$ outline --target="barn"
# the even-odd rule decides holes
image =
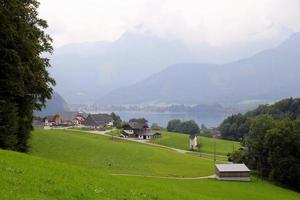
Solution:
[[[229,180],[246,181],[250,181],[250,171],[248,167],[244,164],[216,164],[215,166],[216,174],[216,178],[219,180]]]

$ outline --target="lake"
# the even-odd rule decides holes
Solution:
[[[173,119],[178,119],[186,121],[187,120],[194,120],[199,126],[203,124],[207,127],[216,127],[228,116],[232,114],[224,113],[175,113],[165,112],[161,113],[157,112],[147,112],[125,111],[115,111],[116,114],[120,115],[121,119],[127,121],[133,118],[146,118],[148,121],[150,126],[153,123],[157,123],[161,126],[166,127],[169,121]]]

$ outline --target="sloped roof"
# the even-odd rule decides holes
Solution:
[[[215,165],[217,169],[221,172],[250,172],[249,168],[244,164],[217,164]]]
[[[83,112],[78,112],[74,111],[76,112],[65,112],[61,113],[62,120],[65,121],[72,121],[75,117],[79,115],[85,118],[89,117],[87,116],[89,115]]]
[[[131,129],[135,129],[139,130],[143,129],[148,128],[148,125],[144,123],[133,122],[129,122],[129,123],[123,126],[123,128],[130,127]]]
[[[86,118],[85,125],[90,126],[101,126],[105,125],[110,122],[113,121],[112,117],[110,115],[106,114],[91,114]]]
[[[190,139],[194,139],[198,137],[194,134],[193,134],[189,136]]]

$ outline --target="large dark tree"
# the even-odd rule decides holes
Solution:
[[[28,147],[27,142],[32,129],[33,111],[37,109],[41,109],[45,104],[45,100],[51,98],[52,91],[51,86],[55,84],[54,80],[50,78],[46,68],[50,66],[48,58],[42,58],[43,53],[52,53],[51,38],[43,31],[47,26],[46,21],[39,18],[37,10],[39,3],[35,0],[0,0],[0,148],[22,151],[26,151]]]
[[[181,122],[182,124],[181,120],[177,119],[176,119],[169,121],[167,126],[167,130],[171,132],[180,132]]]
[[[121,117],[113,112],[111,114],[112,119],[113,117],[114,122],[115,123],[113,123],[115,127],[120,128],[122,127],[122,121]]]

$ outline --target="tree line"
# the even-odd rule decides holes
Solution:
[[[245,135],[249,132],[250,124],[251,124],[250,120],[255,117],[259,115],[270,115],[273,119],[277,120],[284,119],[289,119],[294,120],[300,117],[300,98],[287,98],[289,99],[284,99],[275,103],[271,105],[261,105],[257,108],[244,114],[237,114],[230,116],[224,120],[218,128],[221,134],[221,138],[233,140],[242,141]]]

